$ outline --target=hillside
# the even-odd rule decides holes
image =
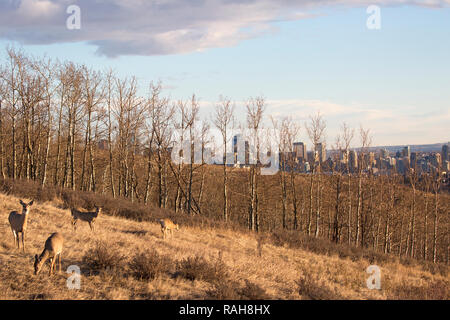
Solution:
[[[354,261],[333,256],[320,255],[302,250],[263,244],[262,255],[258,255],[258,245],[254,235],[220,229],[203,229],[199,227],[181,227],[179,231],[175,231],[173,237],[163,241],[159,224],[148,222],[137,222],[104,214],[99,216],[96,226],[96,232],[92,232],[86,223],[80,221],[76,233],[72,229],[69,209],[61,209],[62,204],[57,201],[35,204],[30,212],[28,229],[25,240],[26,252],[18,251],[13,245],[13,237],[8,224],[9,211],[21,209],[18,198],[0,193],[0,299],[204,299],[221,297],[214,294],[227,292],[219,283],[223,275],[216,275],[217,279],[189,280],[181,275],[177,262],[193,256],[203,257],[213,265],[220,257],[228,274],[227,282],[244,288],[248,279],[247,291],[257,292],[256,297],[266,297],[272,299],[300,299],[304,298],[347,299],[449,298],[449,278],[440,274],[432,274],[417,267],[405,266],[394,261],[380,265],[382,276],[381,282],[382,290],[370,290],[366,288],[366,279],[370,276],[364,271],[371,263],[363,259]],[[41,252],[45,241],[49,234],[56,231],[61,232],[66,240],[62,257],[63,272],[49,277],[47,265],[37,277],[33,273],[33,256]],[[134,276],[130,269],[130,262],[138,252],[147,252],[153,249],[168,259],[161,272],[154,279],[146,280]],[[95,248],[102,248],[114,256],[123,258],[113,263],[117,268],[93,271],[86,257]],[[82,271],[81,286],[80,290],[70,290],[65,286],[68,275],[64,272],[69,265],[79,265]]]

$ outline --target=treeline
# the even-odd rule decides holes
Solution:
[[[298,141],[301,134],[306,134],[314,147],[324,142],[326,126],[322,114],[313,115],[302,127],[290,117],[266,120],[266,103],[263,97],[249,98],[245,104],[246,119],[239,124],[235,118],[235,104],[228,98],[220,98],[209,118],[201,119],[199,102],[194,94],[190,99],[174,101],[163,96],[161,83],[150,84],[147,96],[140,96],[137,78],[120,78],[111,71],[100,72],[83,65],[30,56],[10,47],[0,65],[0,176],[4,179],[22,179],[35,181],[41,185],[83,191],[88,191],[172,210],[177,214],[208,217],[216,220],[237,222],[254,231],[296,230],[302,234],[377,251],[436,262],[449,262],[449,195],[440,191],[439,172],[420,175],[412,169],[406,178],[394,174],[377,177],[364,169],[371,140],[369,129],[359,128],[360,151],[358,174],[348,175],[347,163],[335,158],[332,173],[323,173],[325,164],[317,160],[311,167],[312,174],[301,174],[293,170],[283,170],[274,175],[263,175],[261,161],[246,168],[232,168],[225,165],[206,165],[205,161],[194,163],[194,152],[183,154],[184,163],[173,163],[170,152],[174,146],[194,141],[225,155],[231,148],[231,140],[238,128],[252,147],[261,152],[269,150],[284,153],[293,152],[293,142]],[[338,156],[348,151],[356,133],[345,124],[332,147]],[[297,164],[288,156],[281,165],[293,169]],[[221,134],[212,138],[212,129]]]

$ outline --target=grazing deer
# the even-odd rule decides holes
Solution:
[[[87,221],[92,231],[94,231],[94,223],[100,212],[101,214],[102,207],[99,207],[95,205],[94,206],[96,209],[96,211],[90,212],[76,210],[75,208],[71,208],[72,220],[72,224],[75,231],[76,229],[76,224],[78,220]]]
[[[17,241],[17,248],[20,249],[19,240],[19,233],[22,233],[22,242],[23,252],[25,252],[24,240],[24,236],[27,228],[27,222],[28,216],[30,209],[33,204],[33,200],[27,204],[20,200],[20,204],[22,205],[22,213],[15,211],[10,212],[8,220],[9,220],[10,225],[14,238],[14,247]]]
[[[56,233],[51,234],[48,238],[45,243],[44,249],[40,255],[41,256],[35,255],[34,270],[35,275],[39,274],[42,267],[47,260],[50,259],[50,275],[52,275],[53,270],[56,271],[56,259],[58,256],[59,268],[59,272],[61,272],[61,254],[63,246],[63,238],[60,233],[56,232]]]
[[[161,230],[163,234],[163,239],[165,239],[167,231],[171,231],[170,232],[173,237],[173,229],[179,230],[179,226],[178,224],[174,224],[171,220],[166,218],[167,219],[160,219],[159,221],[161,225]]]

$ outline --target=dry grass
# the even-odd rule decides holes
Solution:
[[[255,235],[230,230],[183,226],[172,238],[162,240],[159,224],[151,222],[138,222],[114,216],[99,215],[96,232],[92,232],[86,224],[80,225],[76,233],[72,230],[70,222],[70,211],[62,208],[57,199],[46,202],[37,202],[29,217],[25,254],[15,248],[7,220],[8,213],[19,208],[18,198],[0,194],[0,261],[0,299],[222,299],[226,298],[247,299],[406,299],[410,298],[429,299],[449,299],[449,281],[447,273],[427,271],[417,266],[406,266],[396,261],[382,261],[382,290],[368,290],[365,281],[368,276],[365,271],[370,264],[369,258],[363,257],[353,262],[351,258],[335,254],[315,253],[291,246],[277,246],[269,242],[259,245]],[[49,277],[45,269],[39,276],[33,276],[33,255],[42,251],[44,243],[49,234],[56,231],[61,232],[65,239],[62,261],[63,272]],[[82,272],[80,290],[69,290],[66,285],[68,275],[64,271],[71,265],[79,265]]]

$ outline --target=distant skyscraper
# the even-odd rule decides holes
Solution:
[[[356,172],[358,166],[358,162],[357,153],[355,150],[351,150],[349,154],[349,161],[350,171],[352,172]]]
[[[248,165],[250,161],[249,156],[249,145],[248,141],[244,141],[241,134],[240,134],[233,136],[232,148],[234,156],[234,164],[240,163],[238,164],[243,165],[245,164]]]
[[[297,158],[302,158],[305,162],[307,158],[307,154],[306,145],[302,142],[295,142],[293,145],[296,159]]]
[[[403,148],[402,153],[403,157],[410,157],[410,146],[407,146]]]
[[[325,144],[323,143],[319,143],[315,146],[315,150],[318,154],[318,160],[320,163],[325,162],[326,158],[326,151]]]
[[[411,154],[410,161],[411,168],[416,168],[417,160],[417,154],[416,152],[412,152]]]
[[[313,151],[309,151],[308,153],[307,151],[307,159],[310,165],[313,165],[315,161],[314,157],[314,153]]]
[[[449,160],[449,156],[448,152],[449,147],[448,143],[442,146],[442,163],[445,163],[445,161]]]

